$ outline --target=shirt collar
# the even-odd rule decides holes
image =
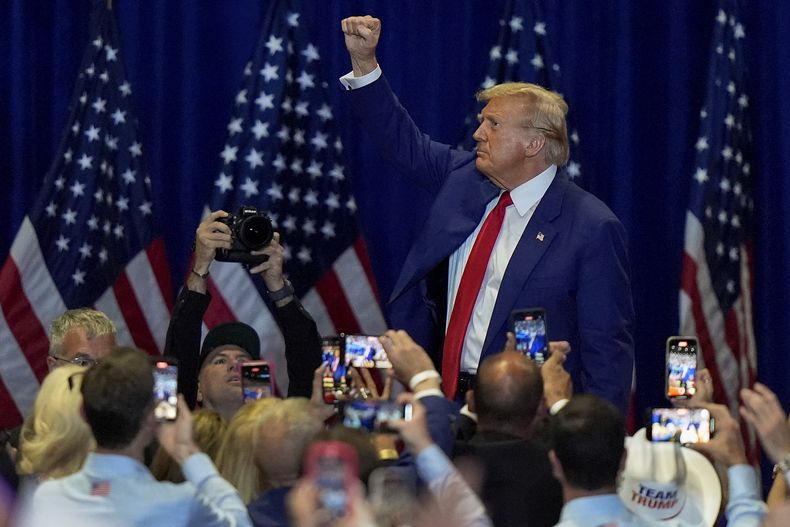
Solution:
[[[588,517],[591,515],[597,517],[604,516],[614,518],[627,513],[625,506],[617,494],[606,494],[604,495],[591,496],[574,499],[565,504],[562,510],[560,520],[563,521]]]
[[[83,472],[91,476],[98,477],[114,477],[130,475],[141,471],[148,472],[145,466],[135,459],[129,456],[113,454],[101,454],[93,452],[88,454],[83,468]]]
[[[546,170],[510,191],[510,195],[518,213],[522,217],[539,202],[555,178],[557,171],[557,165],[550,165]]]

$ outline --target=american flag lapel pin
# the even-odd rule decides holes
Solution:
[[[545,241],[544,240],[545,235],[541,232],[538,232],[536,239],[541,242]]]

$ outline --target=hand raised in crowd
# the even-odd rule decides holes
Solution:
[[[434,443],[427,426],[427,420],[425,407],[419,401],[412,393],[401,393],[396,400],[398,405],[412,404],[412,416],[410,420],[398,420],[389,422],[389,426],[393,429],[397,431],[411,453],[416,456],[426,448],[430,447]]]
[[[384,376],[384,383],[380,393],[375,382],[367,368],[359,368],[349,367],[349,373],[352,389],[350,394],[351,398],[359,398],[373,400],[381,400],[386,401],[390,398],[393,379],[393,374],[392,370],[385,370]]]
[[[388,330],[380,339],[389,359],[392,364],[395,377],[407,387],[413,376],[424,371],[436,371],[433,362],[423,348],[417,344],[404,330]],[[420,387],[439,387],[438,378],[431,378],[422,382],[427,386]]]
[[[381,20],[368,16],[355,16],[346,18],[341,21],[341,28],[344,35],[345,43],[351,58],[354,75],[358,77],[371,72],[377,67],[377,62],[375,52],[381,34]]]
[[[256,255],[266,254],[268,257],[267,261],[261,263],[251,268],[249,273],[256,274],[260,274],[266,286],[269,291],[276,291],[281,289],[285,286],[285,282],[283,274],[284,250],[282,246],[279,242],[280,236],[279,232],[274,232],[271,242],[261,250],[251,251],[251,254]]]
[[[760,383],[755,383],[753,389],[742,389],[740,393],[742,402],[740,409],[741,416],[755,428],[764,450],[775,464],[790,456],[790,423],[775,394],[766,386]]]
[[[187,281],[187,286],[190,290],[206,293],[206,282],[198,276],[207,274],[216,254],[216,249],[231,249],[232,240],[230,227],[217,219],[229,216],[227,212],[220,210],[211,213],[197,226],[195,239],[194,252],[193,271]]]
[[[550,342],[550,353],[549,357],[540,369],[544,388],[544,400],[546,408],[550,409],[554,404],[563,399],[567,400],[571,398],[573,393],[573,384],[570,376],[563,366],[564,363],[570,350],[570,344],[566,341],[558,341],[556,342]]]
[[[323,376],[329,365],[324,362],[315,370],[312,385],[312,391],[310,399],[311,407],[315,415],[319,420],[323,421],[334,415],[334,405],[326,402],[323,396]]]
[[[721,463],[727,467],[740,464],[748,464],[744,445],[739,424],[732,416],[726,406],[712,403],[708,403],[701,406],[709,410],[716,427],[716,433],[708,443],[697,443],[690,446],[696,450],[711,457],[716,461]]]
[[[156,431],[158,440],[160,444],[171,457],[180,465],[191,455],[200,451],[194,441],[193,422],[192,415],[182,395],[179,394],[177,405],[178,414],[175,422],[169,422],[159,423]]]
[[[286,504],[291,525],[295,527],[357,527],[363,525],[373,525],[370,509],[364,498],[364,490],[360,488],[358,492],[351,493],[349,507],[349,514],[331,521],[326,518],[327,512],[321,508],[319,489],[314,481],[304,476],[296,484],[286,497]]]
[[[714,402],[713,398],[714,386],[711,373],[705,368],[698,370],[696,377],[697,381],[695,387],[695,392],[693,396],[687,399],[672,398],[671,402],[673,406],[684,408],[694,408],[703,407]]]

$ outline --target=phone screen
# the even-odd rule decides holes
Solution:
[[[676,441],[682,444],[705,443],[709,441],[714,430],[709,410],[701,408],[654,408],[651,412],[650,425],[648,429],[648,438],[652,441]]]
[[[270,368],[269,364],[265,361],[248,361],[240,363],[242,388],[244,401],[256,400],[268,397],[272,397],[274,394]]]
[[[322,359],[328,366],[324,372],[322,380],[323,394],[325,403],[333,403],[344,398],[349,392],[349,385],[347,381],[347,367],[344,361],[343,352],[343,337],[324,337],[322,340]]]
[[[666,397],[671,398],[688,398],[694,395],[696,387],[697,353],[698,347],[696,339],[689,337],[671,337],[667,340],[666,351]]]
[[[178,371],[173,359],[155,361],[153,370],[154,382],[155,416],[158,421],[174,421],[177,417],[177,379]]]
[[[318,491],[318,498],[323,518],[330,521],[342,518],[348,515],[352,506],[357,483],[358,471],[357,454],[349,444],[334,442],[318,442],[313,445],[308,452],[306,465],[307,473],[314,483]]]
[[[392,366],[382,345],[377,337],[366,335],[345,335],[345,363],[347,366],[368,368],[391,368]]]
[[[549,352],[546,325],[545,309],[540,308],[535,308],[526,310],[517,310],[512,313],[513,325],[513,330],[516,341],[516,349],[538,364],[543,364],[548,357]]]
[[[399,405],[393,402],[387,401],[375,401],[353,400],[346,403],[343,409],[343,425],[350,428],[356,428],[366,430],[372,432],[387,432],[392,431],[389,426],[390,422],[398,420],[410,420],[412,416],[412,407],[410,404],[404,405]]]

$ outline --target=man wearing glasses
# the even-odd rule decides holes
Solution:
[[[116,344],[116,327],[107,315],[100,311],[88,308],[81,308],[66,311],[52,322],[50,329],[50,347],[47,362],[50,371],[59,366],[67,363],[71,363],[86,367],[91,367],[99,362],[112,351]]]

